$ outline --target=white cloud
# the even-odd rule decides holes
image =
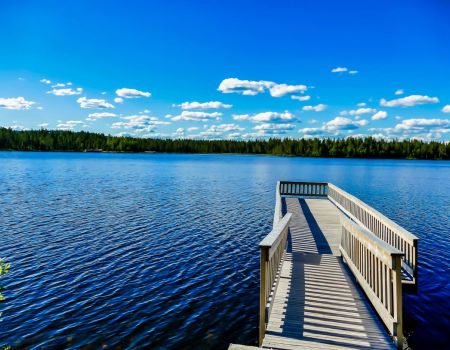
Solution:
[[[250,120],[251,116],[248,114],[241,114],[239,115],[234,115],[232,116],[233,120],[242,121],[246,121]]]
[[[405,97],[392,100],[388,101],[384,99],[380,99],[380,105],[388,107],[409,107],[417,105],[432,103],[438,103],[439,99],[436,97],[431,97],[424,95],[411,95]]]
[[[403,117],[397,116],[393,117],[397,120],[401,120],[402,118]]]
[[[348,73],[352,75],[356,74],[359,72],[356,70],[350,70]]]
[[[281,97],[290,94],[303,92],[307,90],[307,86],[305,85],[296,85],[278,84],[274,84],[269,90],[272,97]]]
[[[45,79],[41,79],[40,82],[45,84],[49,84],[53,83],[49,80],[44,78]]]
[[[75,90],[71,88],[57,89],[53,89],[47,92],[47,94],[52,94],[56,96],[61,96],[80,95],[83,91],[83,89],[81,88],[76,88]]]
[[[45,128],[44,129],[48,128],[49,124],[50,123],[42,123],[37,125],[41,128]]]
[[[120,97],[116,97],[115,99],[114,97],[114,102],[117,103],[123,103],[124,99]]]
[[[90,126],[85,123],[85,122],[77,120],[71,120],[57,124],[57,129],[60,130],[68,130],[66,131],[73,130],[77,127],[86,127]]]
[[[344,67],[335,67],[337,68],[333,68],[331,71],[332,73],[336,73],[347,72],[348,70],[348,68]]]
[[[418,118],[414,119],[408,119],[404,120],[399,124],[394,127],[398,130],[407,130],[422,131],[426,130],[428,131],[435,128],[450,128],[450,119],[433,119]]]
[[[365,120],[363,120],[355,121],[347,118],[341,117],[336,117],[330,121],[326,123],[325,122],[324,128],[331,131],[338,130],[353,130],[359,128],[359,127],[367,125],[369,123]]]
[[[296,119],[294,115],[287,111],[282,113],[278,112],[264,112],[253,115],[244,114],[242,115],[233,115],[233,119],[239,121],[244,121],[242,120],[250,121],[258,123],[269,122],[279,122],[292,121]]]
[[[404,94],[404,90],[402,89],[398,89],[395,91],[395,95],[400,95]]]
[[[222,113],[216,112],[211,112],[211,113],[199,111],[182,111],[182,113],[178,115],[174,116],[170,115],[166,115],[166,119],[167,117],[173,121],[202,121],[204,122],[213,119],[219,120],[222,115]]]
[[[223,93],[238,93],[244,95],[255,95],[269,91],[272,97],[281,97],[290,94],[296,93],[303,92],[307,90],[307,85],[297,85],[279,84],[274,82],[268,81],[256,81],[242,80],[235,78],[227,78],[222,81],[217,89]]]
[[[116,94],[120,97],[125,98],[131,98],[150,97],[152,93],[148,92],[140,91],[136,89],[128,88],[121,88],[116,90]]]
[[[132,129],[134,132],[139,133],[148,132],[152,132],[156,129],[158,125],[167,125],[172,123],[159,120],[159,118],[145,115],[129,115],[131,116],[122,117],[120,118],[126,121],[116,122],[111,125],[111,129]]]
[[[114,106],[103,99],[89,99],[85,97],[81,97],[77,99],[77,103],[79,103],[81,108],[86,108],[84,109],[93,108],[103,109],[108,108],[114,108]]]
[[[363,120],[357,121],[347,118],[341,117],[337,117],[325,123],[321,127],[307,128],[303,128],[298,131],[304,135],[304,137],[309,138],[315,136],[337,136],[342,131],[349,131],[355,130],[359,128],[368,124],[367,120]]]
[[[190,127],[186,130],[189,132],[192,132],[200,129],[197,127]]]
[[[195,102],[184,102],[178,105],[176,105],[180,107],[184,110],[193,109],[215,109],[226,108],[230,108],[233,106],[229,104],[225,104],[221,102],[217,101],[204,102],[204,103],[197,102],[193,101]]]
[[[0,98],[0,108],[3,108],[13,110],[18,110],[29,109],[35,102],[31,101],[27,101],[24,97],[17,97],[15,98]]]
[[[340,115],[347,115],[358,116],[364,114],[374,113],[378,110],[371,108],[358,108],[358,109],[346,111],[346,110],[340,112]]]
[[[378,111],[378,112],[374,114],[371,118],[373,120],[381,120],[387,118],[388,114],[387,112],[383,111]]]
[[[275,83],[267,81],[257,81],[241,80],[237,78],[227,78],[222,81],[217,89],[223,93],[239,93],[245,95],[256,95],[265,91],[265,88],[269,88]]]
[[[117,117],[118,116],[114,113],[106,112],[103,112],[99,113],[93,113],[89,114],[87,119],[85,120],[93,121],[98,119],[107,118]]]
[[[302,96],[292,95],[291,98],[292,99],[300,101],[307,101],[311,99],[311,96],[307,95]]]
[[[436,119],[416,118],[414,119],[406,119],[402,121],[394,127],[386,128],[372,128],[368,131],[375,132],[380,132],[387,135],[391,138],[395,137],[400,139],[415,138],[422,138],[427,139],[436,138],[440,138],[442,133],[450,133],[450,119]]]
[[[283,124],[266,123],[255,126],[253,129],[257,131],[257,132],[260,136],[269,135],[275,135],[284,134],[294,129],[295,129],[295,124],[288,124],[290,123]]]
[[[7,128],[17,131],[26,130],[26,128],[22,125],[16,124],[12,124],[14,125],[3,126],[6,128]]]
[[[450,113],[450,105],[446,105],[442,108],[442,112],[446,113]]]
[[[319,105],[311,106],[312,105],[307,106],[303,106],[302,110],[307,111],[312,111],[319,112],[324,111],[327,107],[327,105],[323,104],[317,104]]]
[[[360,107],[365,107],[366,105],[366,103],[362,102],[360,103],[358,103],[357,106]]]
[[[230,124],[211,125],[208,129],[199,133],[199,136],[204,137],[218,137],[222,136],[226,133],[229,132],[233,132],[244,131],[245,129],[236,124],[235,124],[230,123]]]

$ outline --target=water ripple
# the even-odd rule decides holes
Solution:
[[[450,182],[450,168],[447,162],[424,162],[309,159],[242,156],[82,154],[0,152],[0,236],[2,240],[1,255],[13,264],[11,272],[2,279],[7,300],[0,304],[1,319],[0,345],[10,345],[17,349],[139,349],[225,349],[230,342],[255,345],[257,337],[259,257],[257,243],[271,230],[275,182],[279,179],[331,181],[360,197],[420,237],[420,287],[418,295],[407,295],[404,300],[405,328],[413,349],[437,347],[448,343],[449,315],[449,261],[445,257],[450,247]]]

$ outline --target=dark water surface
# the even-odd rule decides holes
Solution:
[[[7,300],[0,304],[0,344],[29,349],[226,349],[229,343],[255,344],[257,338],[259,253],[257,243],[271,230],[276,179],[330,181],[357,196],[420,237],[420,286],[418,295],[404,295],[404,315],[409,342],[413,349],[436,349],[448,346],[450,337],[450,162],[289,158],[256,156],[213,155],[36,153],[0,152],[0,255],[12,264],[11,273],[1,279]]]

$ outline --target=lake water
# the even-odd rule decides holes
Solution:
[[[0,280],[7,300],[0,304],[0,345],[10,345],[18,349],[139,349],[226,349],[229,343],[255,344],[257,340],[259,255],[257,243],[271,230],[276,180],[329,181],[352,193],[420,237],[419,294],[404,296],[405,331],[412,349],[437,349],[448,345],[450,338],[450,162],[292,158],[236,155],[101,154],[0,152],[0,255],[12,264],[11,272]]]

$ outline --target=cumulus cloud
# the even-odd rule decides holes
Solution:
[[[59,123],[58,125],[57,123],[57,129],[60,130],[65,130],[70,131],[68,130],[73,130],[77,127],[87,127],[90,126],[85,123],[85,122],[77,120],[70,120],[68,121]]]
[[[260,136],[271,135],[275,135],[284,134],[295,129],[295,124],[286,123],[282,124],[267,123],[263,123],[263,124],[258,125],[253,128]]]
[[[222,115],[222,113],[216,112],[211,112],[211,113],[199,111],[182,111],[182,113],[180,114],[175,116],[171,115],[166,115],[166,118],[170,119],[173,121],[202,121],[204,122],[212,119],[219,120]]]
[[[272,97],[281,97],[290,94],[296,93],[303,92],[307,90],[307,86],[305,85],[296,85],[278,84],[274,84],[273,86],[269,88],[270,93]]]
[[[117,103],[123,103],[124,99],[120,97],[116,97],[115,99],[114,97],[114,102]]]
[[[402,89],[398,89],[395,91],[395,95],[400,95],[404,94],[404,90]]]
[[[135,89],[129,88],[121,88],[116,90],[116,94],[120,97],[125,98],[133,98],[148,97],[152,96],[150,92],[146,92]]]
[[[224,135],[225,133],[230,132],[235,132],[244,131],[245,129],[238,125],[237,124],[229,123],[230,124],[211,125],[210,127],[203,131],[198,134],[199,135],[197,136],[210,138],[211,137],[220,137]]]
[[[365,120],[363,120],[355,121],[348,118],[341,117],[337,117],[332,120],[324,124],[326,130],[353,130],[359,128],[359,127],[367,125],[369,123]]]
[[[442,108],[442,112],[446,113],[450,113],[450,105],[446,105]]]
[[[52,94],[56,96],[61,96],[80,95],[83,91],[83,89],[82,88],[78,88],[74,89],[70,88],[56,89],[55,88],[47,92],[47,94]]]
[[[261,80],[257,81],[242,80],[235,78],[227,78],[222,81],[217,89],[223,93],[238,93],[244,95],[255,95],[269,91],[272,97],[281,97],[290,94],[303,92],[307,90],[307,85],[297,85],[279,84],[274,82]]]
[[[300,101],[307,101],[311,99],[311,96],[307,95],[300,96],[296,95],[292,95],[291,98],[292,99]]]
[[[358,116],[364,114],[375,113],[376,111],[376,109],[372,108],[358,108],[358,109],[346,111],[346,110],[340,112],[340,115],[347,115]]]
[[[103,99],[89,99],[85,97],[81,97],[77,99],[77,103],[79,103],[80,107],[86,109],[94,108],[103,109],[110,108],[114,108],[114,106]]]
[[[357,106],[360,107],[365,107],[366,105],[366,103],[362,102],[360,103],[358,103]]]
[[[195,102],[184,102],[176,106],[182,107],[180,108],[184,110],[193,109],[203,109],[201,110],[208,109],[232,108],[232,105],[223,103],[218,101],[214,101],[206,102],[202,103],[193,101]]]
[[[307,111],[312,111],[319,112],[324,111],[327,107],[327,105],[323,104],[319,104],[314,106],[310,105],[308,106],[304,106],[303,105],[302,110]]]
[[[152,132],[156,129],[158,125],[166,125],[171,124],[170,122],[162,121],[159,118],[146,115],[131,115],[129,116],[121,117],[122,121],[113,123],[111,126],[112,129],[128,129],[132,130],[137,133]]]
[[[332,73],[347,73],[353,75],[357,74],[359,72],[356,70],[350,70],[349,68],[345,67],[336,67],[331,70]]]
[[[48,79],[44,79],[46,78],[42,79],[41,78],[40,82],[46,84],[51,84],[52,82]]]
[[[431,97],[424,95],[411,95],[405,97],[392,100],[388,101],[384,99],[380,99],[380,105],[388,107],[410,107],[423,104],[427,104],[438,103],[439,99],[436,97]]]
[[[405,119],[393,127],[385,128],[372,128],[368,131],[375,132],[379,132],[384,134],[391,138],[393,137],[402,139],[409,138],[424,138],[422,139],[440,138],[441,134],[450,132],[450,119],[439,119],[415,118],[413,119]]]
[[[373,120],[381,120],[387,118],[388,114],[387,112],[383,111],[378,111],[378,112],[374,114],[371,118]]]
[[[348,118],[342,117],[337,117],[323,124],[321,127],[305,128],[300,129],[298,132],[304,134],[304,137],[321,136],[325,136],[338,135],[342,131],[351,131],[359,128],[368,124],[367,120],[362,120],[356,121]]]
[[[333,68],[331,71],[332,73],[336,73],[347,72],[348,70],[348,68],[344,67],[335,67],[337,68]]]
[[[242,121],[244,120],[258,123],[269,122],[279,122],[292,121],[296,119],[295,116],[287,111],[282,113],[278,112],[264,112],[253,115],[244,114],[242,115],[233,115],[234,120]]]
[[[237,78],[227,78],[222,81],[217,89],[223,93],[239,93],[245,95],[256,95],[265,91],[265,88],[270,88],[273,84],[273,82],[265,81],[257,81],[241,80]]]
[[[27,101],[24,97],[17,97],[15,98],[0,98],[0,108],[3,108],[13,110],[18,110],[29,109],[35,102],[31,101]]]
[[[93,121],[99,119],[116,117],[118,116],[114,113],[106,112],[101,112],[99,113],[93,113],[89,114],[87,119],[85,120]]]

